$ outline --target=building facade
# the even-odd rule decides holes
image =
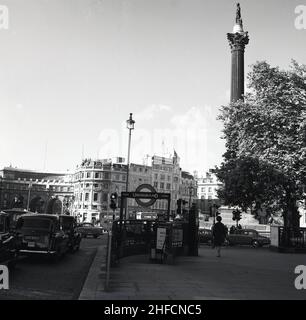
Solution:
[[[60,173],[41,172],[39,171],[18,169],[11,167],[5,167],[0,172],[0,210],[15,208],[20,208],[27,209],[33,212],[46,213],[67,213],[71,211],[73,203],[73,191],[72,178],[70,174]]]
[[[206,175],[197,178],[197,187],[198,207],[200,211],[200,220],[207,221],[214,214],[213,209],[214,205],[220,206],[222,202],[218,199],[217,190],[223,185],[217,178],[215,174],[210,170],[204,174]]]
[[[85,160],[76,169],[73,180],[74,190],[74,199],[73,214],[81,221],[94,221],[108,219],[112,219],[114,215],[119,217],[120,197],[121,191],[126,191],[126,185],[127,167],[122,157],[120,162],[117,158],[112,160],[93,160],[89,159]],[[170,216],[174,217],[176,212],[177,200],[183,198],[192,202],[196,200],[196,193],[190,194],[190,185],[195,189],[196,182],[192,175],[186,172],[182,172],[177,154],[170,158],[152,156],[150,164],[143,165],[131,163],[129,171],[129,182],[128,191],[135,191],[140,185],[147,184],[152,185],[157,192],[164,193],[170,193],[171,197],[170,210]],[[163,200],[158,200],[150,207],[140,207],[134,199],[129,199],[127,217],[132,218],[136,218],[138,213],[155,216],[162,215],[166,215],[168,207],[167,201]],[[114,211],[110,209],[110,197],[113,192],[118,193],[118,208]]]
[[[197,196],[197,181],[194,176],[189,173],[190,172],[182,171],[181,174],[181,179],[179,191],[179,198],[183,200],[184,200],[188,207],[188,209],[191,207],[192,203],[196,202]]]
[[[217,191],[222,185],[222,183],[217,179],[216,175],[212,173],[212,170],[208,170],[210,171],[206,172],[205,176],[198,178],[197,185],[197,190],[198,198],[201,199],[210,200],[214,200],[218,199]]]
[[[27,209],[33,212],[58,214],[63,213],[71,214],[77,218],[79,222],[95,222],[112,219],[114,216],[119,217],[120,208],[121,192],[126,191],[127,175],[127,166],[122,158],[96,160],[85,159],[76,168],[74,174],[42,172],[31,170],[25,170],[9,167],[0,170],[0,209],[21,208]],[[192,175],[180,168],[180,160],[176,153],[171,158],[156,156],[151,157],[151,162],[143,165],[131,163],[129,171],[129,182],[128,191],[134,191],[141,185],[145,184],[152,185],[158,193],[169,193],[171,197],[170,208],[170,217],[176,217],[177,199],[184,199],[188,204],[196,201],[196,193],[191,192],[196,188],[196,181]],[[157,200],[151,207],[140,207],[134,199],[129,199],[127,217],[132,218],[139,217],[139,212],[154,217],[167,214],[168,204],[166,200]],[[110,197],[115,191],[118,195],[118,207],[114,212],[110,207]]]
[[[126,178],[127,166],[120,162],[115,164],[111,159],[103,160],[96,160],[86,159],[77,167],[73,176],[74,196],[74,203],[72,212],[74,216],[76,216],[80,222],[86,221],[87,222],[93,222],[101,220],[102,218],[114,214],[110,210],[109,205],[109,201],[111,193],[116,192],[119,194],[126,189]]]

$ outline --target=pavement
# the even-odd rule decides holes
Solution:
[[[174,264],[162,264],[150,262],[149,255],[137,255],[123,258],[117,266],[111,268],[110,279],[108,290],[105,289],[106,269],[106,245],[101,245],[98,249],[79,297],[80,300],[180,300],[184,299],[193,300],[281,300],[285,299],[293,300],[306,299],[306,289],[297,290],[293,284],[297,276],[294,272],[296,265],[306,265],[306,254],[287,254],[270,251],[269,248],[234,247],[223,247],[221,258],[216,257],[216,251],[208,246],[200,245],[198,256],[179,256],[175,258]]]

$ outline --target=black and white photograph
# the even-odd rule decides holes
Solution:
[[[0,0],[0,300],[57,300],[100,301],[100,317],[124,316],[128,318],[178,316],[205,317],[205,301],[265,301],[306,300],[306,0]]]

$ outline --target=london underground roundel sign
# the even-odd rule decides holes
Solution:
[[[156,201],[158,197],[158,195],[155,189],[152,185],[148,184],[142,184],[136,188],[135,193],[140,192],[144,192],[151,193],[153,198],[149,199],[135,198],[135,200],[139,206],[148,207],[153,205]]]

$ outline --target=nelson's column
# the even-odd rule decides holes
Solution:
[[[231,62],[231,102],[235,102],[240,99],[243,99],[244,91],[244,51],[245,47],[249,42],[248,32],[243,32],[243,25],[241,15],[240,3],[237,4],[236,19],[236,24],[234,25],[233,32],[227,34],[227,38],[228,38],[231,49],[231,55],[232,53]]]

